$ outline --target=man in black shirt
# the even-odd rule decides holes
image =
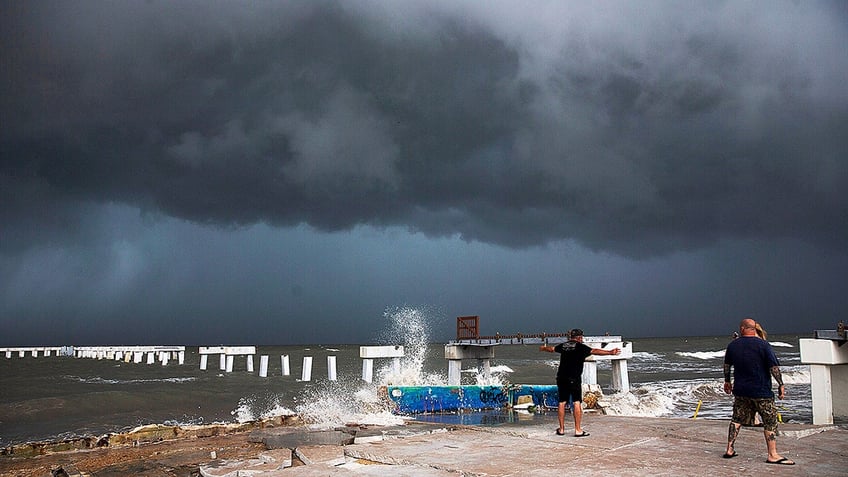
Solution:
[[[553,346],[541,346],[539,351],[555,352],[560,353],[560,362],[557,374],[558,404],[558,411],[559,427],[556,432],[559,436],[565,434],[565,407],[567,402],[573,402],[574,437],[582,437],[590,435],[581,428],[582,412],[582,379],[583,365],[586,358],[591,355],[618,355],[622,351],[618,348],[608,350],[593,348],[583,344],[583,330],[575,329],[570,332],[569,341]]]

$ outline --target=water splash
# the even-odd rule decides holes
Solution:
[[[361,381],[340,381],[327,383],[308,389],[301,397],[301,403],[296,408],[297,414],[312,428],[331,428],[350,425],[393,425],[402,424],[405,418],[392,414],[389,404],[385,400],[381,399],[378,391],[379,385],[365,383]]]
[[[428,307],[398,307],[385,310],[384,317],[389,321],[378,340],[383,345],[404,345],[404,357],[384,363],[375,363],[379,366],[375,371],[375,384],[369,384],[357,379],[344,379],[339,381],[323,383],[310,388],[304,392],[296,409],[299,416],[313,428],[330,428],[342,425],[393,425],[402,423],[407,419],[391,413],[392,405],[380,396],[380,387],[388,385],[438,385],[446,383],[446,377],[438,373],[426,371],[424,367],[427,358],[430,328],[441,320],[441,314]]]
[[[271,394],[266,396],[255,395],[241,398],[237,407],[231,413],[236,422],[241,423],[249,422],[281,416],[290,416],[295,415],[295,411],[290,409],[281,403],[278,395]]]
[[[404,346],[404,357],[400,359],[397,366],[394,362],[381,364],[376,372],[377,380],[381,385],[445,385],[447,380],[445,375],[435,372],[428,372],[425,368],[430,339],[430,330],[433,325],[442,321],[443,317],[439,312],[428,307],[397,307],[384,311],[384,317],[390,322],[379,340],[385,344],[395,345],[400,344]]]

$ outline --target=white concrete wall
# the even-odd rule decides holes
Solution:
[[[802,363],[810,365],[813,424],[818,425],[826,425],[833,424],[835,418],[848,419],[848,373],[848,344],[836,340],[822,339],[800,339],[799,344]]]

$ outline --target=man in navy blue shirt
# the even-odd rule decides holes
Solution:
[[[733,414],[728,432],[728,442],[724,458],[731,458],[736,456],[734,445],[742,424],[753,422],[754,414],[759,413],[763,421],[765,439],[768,452],[767,463],[787,465],[794,465],[793,461],[781,456],[776,449],[777,412],[771,380],[773,377],[778,384],[778,397],[783,400],[785,391],[778,361],[769,343],[757,335],[755,320],[746,317],[740,324],[740,337],[730,342],[726,350],[723,368],[725,393],[734,395]],[[731,368],[733,368],[733,381],[731,381]]]
[[[564,418],[566,402],[573,402],[574,437],[584,437],[590,435],[581,428],[582,414],[582,375],[584,360],[591,355],[617,355],[622,351],[618,348],[608,350],[593,348],[583,344],[583,330],[575,329],[570,332],[569,341],[553,346],[541,346],[540,351],[555,352],[560,353],[560,362],[557,374],[558,406],[558,413],[559,427],[556,432],[559,436],[565,434],[565,423]]]

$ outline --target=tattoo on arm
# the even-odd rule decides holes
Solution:
[[[772,375],[778,384],[779,385],[783,385],[782,375],[778,366],[773,366],[770,370]]]
[[[723,370],[724,378],[725,382],[730,382],[731,380],[731,365],[727,364],[723,364]]]

